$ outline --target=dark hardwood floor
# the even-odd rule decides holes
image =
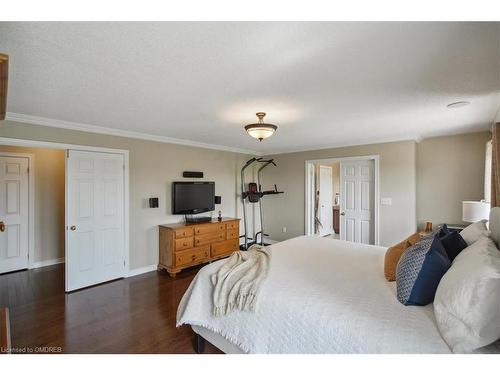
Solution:
[[[0,307],[8,307],[10,311],[12,346],[14,350],[39,352],[48,348],[61,348],[61,353],[194,353],[192,344],[193,336],[190,326],[174,327],[177,307],[184,292],[200,267],[182,271],[174,280],[165,273],[153,272],[96,286],[67,294],[64,291],[64,264],[43,268],[0,275]],[[207,343],[204,353],[221,353],[218,349]]]

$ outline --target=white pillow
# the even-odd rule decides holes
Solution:
[[[463,250],[454,260],[451,267],[442,278],[437,289],[434,302],[434,311],[438,327],[444,339],[455,353],[466,353],[487,345],[500,338],[500,252],[490,238],[482,237],[472,245]]]
[[[489,232],[486,225],[486,220],[482,220],[471,224],[462,230],[460,234],[465,241],[469,246],[471,245],[479,239],[484,236],[489,236]]]

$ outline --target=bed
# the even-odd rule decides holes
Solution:
[[[359,244],[327,238],[310,237],[302,236],[272,245],[272,261],[268,277],[261,289],[257,312],[237,312],[221,317],[212,317],[212,285],[209,278],[224,260],[210,264],[201,269],[182,298],[177,314],[177,325],[189,324],[196,333],[226,353],[450,353],[450,349],[440,335],[435,322],[432,304],[423,307],[402,305],[396,298],[395,283],[386,282],[383,272],[383,262],[386,248]],[[488,352],[498,352],[499,345],[494,345],[484,350]]]

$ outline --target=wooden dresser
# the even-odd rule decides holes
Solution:
[[[167,224],[159,226],[159,259],[158,270],[166,270],[172,278],[183,269],[230,255],[233,252],[239,250],[239,223],[240,219],[234,218],[223,218],[220,222],[216,218],[210,222],[190,224],[184,223]]]

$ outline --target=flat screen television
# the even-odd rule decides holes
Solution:
[[[215,210],[215,182],[186,182],[173,182],[172,191],[172,208],[173,214],[182,214],[187,215],[213,211]]]

